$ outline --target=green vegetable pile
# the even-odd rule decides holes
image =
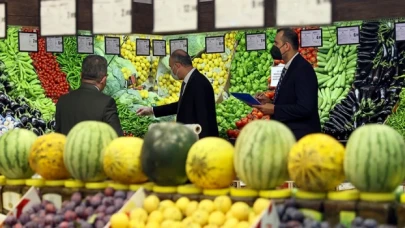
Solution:
[[[60,64],[62,72],[66,73],[66,78],[69,83],[70,87],[74,90],[80,88],[81,75],[80,77],[82,63],[87,54],[77,54],[77,41],[76,37],[64,37],[64,52],[56,54],[57,58],[57,62]]]
[[[319,89],[318,92],[318,110],[321,120],[322,126],[329,118],[329,114],[335,105],[340,103],[346,97],[349,92],[355,76],[357,63],[357,45],[337,45],[336,27],[323,27],[322,31],[323,47],[318,48],[317,59],[317,63],[318,67],[315,69],[317,76]],[[348,27],[350,24],[346,24]]]
[[[236,37],[238,44],[231,66],[230,92],[240,92],[253,94],[267,90],[268,86],[268,79],[270,76],[271,67],[273,63],[273,60],[270,54],[270,50],[273,44],[276,33],[274,29],[265,30],[266,38],[267,50],[257,51],[246,51],[246,40],[245,35],[251,33],[264,33],[261,31],[239,32]]]
[[[405,119],[405,89],[402,89],[400,95],[398,109],[393,114],[389,116],[385,124],[392,127],[393,128],[397,131],[405,138],[405,123],[404,125]]]
[[[47,98],[32,64],[32,60],[27,52],[19,52],[18,47],[18,33],[19,29],[16,27],[9,27],[7,30],[7,38],[0,40],[0,60],[4,62],[5,66],[5,75],[0,76],[2,81],[7,80],[12,88],[8,95],[15,99],[19,97],[24,97],[27,99],[27,103],[33,108],[37,109],[42,113],[42,117],[46,122],[52,119],[55,112],[55,106],[51,99]]]
[[[252,110],[252,108],[235,98],[231,97],[230,98],[225,100],[217,105],[216,108],[217,116],[217,120],[220,137],[227,138],[227,130],[233,129],[237,129],[236,128],[235,122],[239,121],[242,118],[247,116]]]

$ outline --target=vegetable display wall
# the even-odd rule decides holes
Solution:
[[[173,116],[163,118],[139,117],[134,112],[141,106],[157,106],[177,101],[181,83],[170,76],[169,57],[170,50],[169,40],[188,38],[188,52],[192,58],[193,66],[206,76],[212,84],[217,101],[217,117],[221,138],[236,138],[243,127],[252,120],[270,118],[259,111],[245,105],[235,98],[230,97],[229,92],[241,92],[254,93],[267,90],[266,95],[271,99],[274,95],[274,87],[269,87],[271,67],[284,62],[273,60],[269,52],[273,44],[277,29],[269,28],[256,30],[235,31],[167,36],[143,35],[113,35],[121,39],[121,56],[105,55],[104,36],[94,36],[94,53],[105,57],[109,63],[107,85],[103,92],[116,99],[120,120],[126,135],[143,137],[151,123],[174,120]],[[320,27],[322,31],[323,46],[318,48],[299,48],[300,54],[312,64],[317,74],[319,87],[318,96],[319,113],[324,131],[339,139],[346,139],[354,129],[367,123],[383,123],[392,112],[393,108],[398,102],[403,83],[402,77],[405,73],[404,58],[405,42],[394,42],[394,20],[377,22],[354,22],[336,23],[332,26]],[[39,31],[31,28],[9,27],[7,39],[0,40],[0,89],[1,126],[2,132],[15,127],[31,129],[39,135],[44,132],[53,130],[54,122],[55,104],[60,96],[80,86],[81,61],[88,55],[77,53],[77,41],[75,37],[64,37],[64,52],[55,54],[44,51],[45,38],[39,37],[39,51],[35,53],[18,52],[18,31]],[[136,56],[136,42],[137,38],[151,40],[156,39],[166,40],[166,56]],[[338,26],[356,26],[360,26],[360,43],[355,45],[338,45],[336,30]],[[258,51],[246,51],[246,34],[266,33],[266,50]],[[205,40],[209,36],[224,36],[225,49],[224,53],[210,54],[206,53]],[[319,27],[294,28],[300,39],[300,31]],[[155,82],[153,86],[147,85],[151,75]],[[83,35],[90,35],[85,31],[78,31]]]

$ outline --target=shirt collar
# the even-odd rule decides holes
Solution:
[[[293,60],[299,53],[298,51],[285,65],[284,68],[287,69],[288,69],[291,64]]]
[[[188,81],[190,78],[195,69],[194,67],[193,69],[191,69],[184,79],[183,81],[186,85],[188,82]]]
[[[96,86],[94,85],[95,88],[99,91],[101,90]]]

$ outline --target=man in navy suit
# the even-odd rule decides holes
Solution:
[[[263,105],[252,106],[257,108],[265,114],[271,115],[272,119],[282,122],[290,128],[298,140],[308,134],[321,132],[321,126],[318,111],[318,86],[316,74],[312,66],[299,54],[298,49],[299,43],[297,34],[291,29],[288,28],[278,29],[274,44],[271,50],[271,54],[274,60],[282,60],[286,63],[282,72],[280,79],[278,83],[273,101],[267,98],[261,93],[255,96]]]

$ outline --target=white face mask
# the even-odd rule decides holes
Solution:
[[[175,80],[179,80],[179,78],[177,74],[178,74],[179,69],[178,68],[175,74],[171,68],[171,75]]]

